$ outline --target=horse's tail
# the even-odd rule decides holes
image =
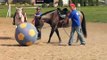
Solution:
[[[81,24],[82,31],[85,38],[87,38],[87,33],[86,26],[86,22],[84,13],[81,11],[80,12],[82,13],[83,17]]]

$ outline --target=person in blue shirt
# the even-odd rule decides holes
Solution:
[[[42,14],[41,9],[42,8],[38,7],[36,9],[36,13],[34,14],[34,18],[32,22],[35,26],[37,28],[38,34],[38,39],[41,39],[41,35],[40,26],[40,22],[39,18],[40,18]]]
[[[79,37],[81,44],[81,45],[85,45],[85,41],[83,36],[82,33],[81,28],[81,24],[78,11],[77,12],[75,4],[71,3],[70,6],[70,10],[71,10],[69,14],[68,13],[68,17],[72,20],[72,28],[69,40],[68,45],[71,46],[73,42],[74,38],[74,35],[75,31],[76,31]]]

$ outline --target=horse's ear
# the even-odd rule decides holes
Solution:
[[[18,9],[18,7],[15,8]]]
[[[65,8],[62,10],[65,14],[70,12],[69,11],[67,8],[66,8]]]
[[[19,8],[22,10],[23,8],[24,7]]]

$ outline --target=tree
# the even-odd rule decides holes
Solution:
[[[58,6],[62,7],[63,5],[63,1],[61,0],[59,0],[58,5]]]
[[[100,5],[99,4],[99,0],[96,0],[96,6]]]

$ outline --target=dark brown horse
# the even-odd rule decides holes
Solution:
[[[64,19],[68,17],[67,14],[69,11],[67,8],[65,8],[62,10],[59,8],[55,9],[57,10],[52,10],[47,12],[43,14],[42,15],[40,18],[37,18],[40,20],[40,24],[41,28],[42,28],[42,27],[45,21],[47,23],[51,26],[51,32],[49,38],[48,43],[50,43],[51,38],[54,32],[56,32],[57,35],[59,39],[59,43],[61,43],[61,38],[59,34],[58,28],[61,27],[68,26],[69,24],[68,25],[69,21],[68,19],[67,23],[63,23],[64,20],[66,20]],[[81,21],[81,25],[84,36],[87,37],[86,26],[85,17],[83,12],[79,12],[82,14],[79,14],[83,16],[80,16]],[[41,29],[40,29],[40,30],[41,30]]]

